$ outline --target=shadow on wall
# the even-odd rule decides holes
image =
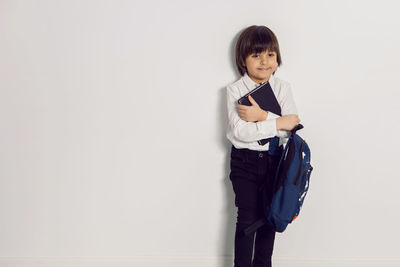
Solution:
[[[216,117],[216,128],[218,132],[217,134],[220,138],[219,142],[222,146],[226,156],[225,159],[225,173],[222,182],[224,186],[226,203],[224,211],[226,212],[220,228],[222,230],[218,238],[220,246],[218,253],[219,257],[218,262],[218,266],[225,267],[233,267],[235,226],[237,213],[237,208],[234,203],[235,196],[231,182],[229,178],[230,170],[230,153],[232,144],[226,137],[228,123],[226,86],[240,78],[240,74],[237,72],[235,60],[235,45],[240,33],[240,31],[232,41],[227,56],[231,61],[231,65],[234,72],[237,73],[237,77],[232,81],[229,82],[221,88],[220,87],[218,98],[219,108],[217,109],[218,113]]]

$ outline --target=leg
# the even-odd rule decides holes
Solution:
[[[234,248],[235,256],[234,261],[235,267],[251,267],[253,250],[253,246],[255,233],[253,233],[247,236],[243,234],[242,230],[246,228],[253,223],[259,218],[259,212],[257,208],[257,195],[258,187],[256,183],[252,181],[246,179],[240,178],[233,178],[232,182],[235,193],[235,204],[238,208],[236,228],[235,237],[235,250]]]
[[[268,224],[266,224],[257,230],[255,244],[255,249],[253,263],[252,267],[272,267],[271,259],[272,257],[275,238],[275,230]],[[265,195],[260,197],[266,197],[267,202],[271,203],[273,192],[273,183],[272,174],[275,173],[278,157],[274,157],[269,160],[270,168],[268,173],[266,173],[265,180]],[[260,204],[260,213],[263,214],[263,208]],[[262,204],[262,199],[258,202]]]
[[[272,265],[271,260],[272,256],[275,237],[275,231],[267,224],[258,229],[256,235],[255,245],[255,249],[253,263],[252,267],[271,267]]]

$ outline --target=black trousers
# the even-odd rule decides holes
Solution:
[[[236,149],[232,144],[230,165],[231,169],[229,177],[232,183],[235,196],[235,205],[237,208],[237,215],[234,250],[234,267],[264,267],[271,266],[271,259],[273,251],[275,236],[275,232],[268,223],[264,225],[251,234],[247,235],[242,234],[244,229],[259,219],[265,217],[262,206],[263,200],[261,198],[265,196],[269,204],[272,198],[272,185],[274,173],[279,162],[280,154],[277,156],[270,156],[267,151],[257,151],[246,149]],[[265,187],[264,196],[260,188],[265,182]],[[254,248],[254,258],[252,258],[253,254],[253,246]]]

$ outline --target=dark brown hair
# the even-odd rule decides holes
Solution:
[[[260,53],[267,50],[271,52],[275,52],[277,55],[277,62],[279,67],[282,64],[278,41],[274,33],[266,26],[262,26],[252,25],[243,30],[238,39],[236,44],[235,51],[236,65],[239,72],[242,76],[247,72],[247,67],[242,65],[246,62],[245,61],[247,56],[256,53]],[[275,74],[275,71],[272,73]]]

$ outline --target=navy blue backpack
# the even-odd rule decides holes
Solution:
[[[309,183],[310,175],[313,169],[310,163],[311,155],[309,147],[305,140],[300,137],[295,131],[305,128],[299,123],[295,128],[291,130],[291,134],[282,153],[278,164],[273,182],[273,192],[272,201],[268,202],[265,193],[263,196],[263,204],[264,212],[266,217],[257,221],[244,230],[244,234],[247,235],[263,225],[267,222],[277,232],[283,232],[289,223],[293,222],[298,216],[309,187]],[[277,143],[279,137],[274,137],[276,140],[270,144]],[[273,150],[277,151],[275,144]]]

